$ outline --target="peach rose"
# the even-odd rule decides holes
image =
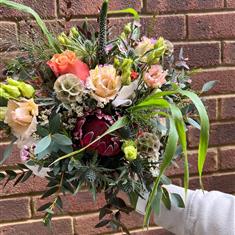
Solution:
[[[25,99],[19,102],[13,100],[9,100],[8,103],[7,110],[4,122],[10,126],[13,134],[19,139],[22,140],[27,139],[36,131],[37,127],[37,122],[36,117],[38,114],[38,106],[35,104],[33,99],[29,100]]]
[[[57,77],[64,74],[71,73],[75,75],[83,81],[85,82],[87,78],[89,75],[89,68],[87,65],[77,58],[75,53],[71,51],[67,50],[60,54],[55,54],[51,60],[47,62],[47,64],[52,70]]]
[[[153,88],[157,88],[162,86],[166,82],[165,78],[167,74],[167,71],[164,71],[161,65],[152,65],[150,69],[146,72],[144,74],[144,80],[148,87]]]
[[[121,77],[117,75],[116,70],[113,66],[114,65],[105,65],[103,66],[96,66],[96,68],[92,70],[90,70],[90,76],[88,79],[88,86],[92,91],[91,96],[99,102],[106,104],[107,103],[111,100],[115,98],[121,86]]]

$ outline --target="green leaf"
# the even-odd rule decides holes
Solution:
[[[214,87],[214,85],[218,82],[216,81],[210,81],[206,83],[205,83],[202,88],[201,93],[203,93],[208,91]]]
[[[97,142],[97,141],[101,139],[105,136],[125,126],[128,124],[128,119],[125,115],[124,117],[119,118],[109,129],[100,136],[98,137],[92,142],[83,148],[73,152],[65,155],[59,158],[53,162],[50,166],[56,163],[57,162],[67,158],[73,156],[82,152],[90,146]]]
[[[110,221],[111,220],[104,220],[95,225],[95,228],[99,228],[107,225]]]
[[[60,50],[56,44],[54,39],[50,32],[48,30],[45,24],[38,14],[31,8],[22,4],[17,3],[12,1],[4,0],[0,0],[0,5],[6,6],[10,8],[16,9],[16,10],[24,12],[32,15],[35,19],[38,25],[43,33],[47,39],[49,44],[54,50],[55,52],[59,52]]]
[[[2,159],[0,160],[0,164],[3,164],[8,158],[12,153],[15,141],[16,141],[16,138],[14,138],[11,142],[6,148],[3,153]]]
[[[51,142],[51,136],[49,135],[47,136],[46,136],[39,141],[36,145],[36,147],[34,151],[35,154],[38,154],[46,150],[49,146]]]
[[[52,117],[49,122],[49,129],[51,133],[55,133],[59,131],[61,127],[61,119],[59,114],[57,113],[58,114],[54,114],[56,115]]]
[[[51,188],[42,195],[41,199],[48,197],[53,194],[57,192],[59,188],[59,187],[56,186]]]
[[[173,193],[171,193],[171,200],[173,204],[180,208],[185,208],[185,206],[184,202],[182,198],[179,194]]]
[[[171,208],[171,204],[170,195],[166,188],[164,187],[162,187],[162,191],[163,195],[162,193],[162,199],[163,203],[168,210],[172,209]]]
[[[5,172],[7,173],[9,181],[10,180],[12,180],[16,178],[17,177],[17,173],[12,170],[6,170]]]
[[[194,127],[200,130],[201,128],[200,124],[198,122],[191,118],[187,118],[187,122]]]
[[[185,125],[182,114],[179,108],[176,106],[172,104],[170,107],[173,119],[176,127],[180,142],[184,156],[184,183],[185,193],[187,192],[189,181],[189,169],[188,165],[187,146],[187,141]]]
[[[72,142],[70,138],[65,135],[63,135],[58,133],[53,135],[52,134],[52,138],[57,144],[65,146],[70,145],[72,145]]]
[[[125,9],[112,11],[108,11],[108,14],[124,14],[122,13],[132,14],[135,20],[139,20],[140,18],[138,13],[135,9],[131,8],[127,8]]]
[[[37,134],[41,136],[41,137],[45,137],[45,136],[49,135],[49,131],[46,129],[40,126],[38,126],[37,129]]]
[[[202,174],[204,165],[206,158],[209,140],[209,128],[210,128],[209,124],[209,120],[206,109],[201,100],[195,93],[188,91],[186,91],[180,90],[180,93],[185,96],[186,96],[191,99],[191,100],[194,104],[199,114],[200,120],[201,131],[200,132],[200,137],[198,153],[198,168],[200,179],[200,184],[203,189],[202,178]]]
[[[149,108],[169,108],[169,104],[165,99],[159,98],[153,98],[151,99],[147,99],[136,105],[130,108],[132,109],[130,109],[133,113],[133,111],[137,111],[142,110]]]
[[[38,208],[37,211],[44,211],[49,208],[52,204],[52,202],[49,202],[45,204]]]
[[[161,178],[165,170],[170,164],[173,157],[176,151],[177,147],[178,140],[178,136],[175,124],[173,119],[171,117],[170,120],[170,125],[169,134],[165,150],[163,158],[163,161],[160,167],[160,170],[159,175],[155,181],[153,187],[153,188],[149,196],[146,208],[146,213],[144,219],[144,225],[148,225],[151,213],[152,208],[152,204],[154,200]]]
[[[162,198],[162,192],[161,188],[158,188],[157,192],[152,205],[153,210],[155,214],[155,215],[159,215],[160,211],[160,207]]]
[[[1,181],[5,178],[5,174],[0,172],[0,181]]]

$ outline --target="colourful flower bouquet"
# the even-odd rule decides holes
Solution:
[[[1,125],[13,140],[1,157],[2,164],[10,154],[14,143],[20,148],[22,163],[18,165],[22,172],[19,176],[12,170],[0,173],[0,180],[16,180],[15,184],[25,181],[33,175],[46,178],[49,182],[42,198],[50,197],[51,201],[40,207],[39,211],[45,211],[44,223],[49,224],[55,208],[62,209],[61,194],[71,193],[76,194],[85,186],[92,194],[95,201],[97,193],[104,193],[107,204],[100,209],[100,222],[97,227],[108,225],[115,229],[121,228],[128,233],[127,229],[121,221],[121,213],[129,213],[134,210],[138,199],[147,191],[149,195],[144,222],[147,226],[152,211],[159,214],[159,204],[161,200],[169,209],[172,202],[184,207],[181,197],[169,193],[163,185],[171,182],[163,173],[177,158],[184,158],[184,184],[187,192],[189,175],[188,168],[186,132],[191,125],[201,130],[198,154],[198,171],[201,178],[207,150],[209,134],[209,122],[206,110],[198,95],[190,89],[190,73],[181,49],[179,59],[175,60],[173,55],[174,49],[173,44],[161,37],[151,38],[141,37],[139,15],[132,9],[108,12],[108,0],[104,0],[100,11],[98,32],[90,31],[86,21],[83,26],[73,27],[56,37],[51,34],[37,13],[28,7],[11,1],[0,0],[0,5],[17,9],[31,14],[41,29],[44,39],[32,47],[23,46],[24,56],[15,58],[7,67],[7,79],[0,84],[1,111],[0,115]],[[109,29],[107,25],[107,15],[110,13],[114,14],[125,13],[133,14],[133,22],[126,24],[122,33],[115,38],[109,38]],[[120,192],[124,192],[130,199],[128,203],[120,196]],[[204,91],[212,84],[205,84]]]

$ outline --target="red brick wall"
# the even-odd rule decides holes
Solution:
[[[110,0],[110,9],[118,9],[126,7],[133,7],[140,12],[145,31],[150,36],[161,35],[174,42],[177,48],[183,47],[192,67],[202,68],[202,72],[193,77],[194,88],[200,89],[204,82],[212,80],[218,80],[217,85],[209,92],[205,98],[211,121],[211,137],[207,160],[204,173],[204,180],[205,188],[209,190],[219,190],[229,193],[235,193],[235,72],[235,0],[130,0]],[[102,195],[98,198],[97,202],[93,203],[90,195],[84,191],[75,197],[69,196],[63,197],[65,208],[64,214],[57,213],[51,231],[44,227],[39,220],[43,215],[35,210],[43,202],[39,199],[45,186],[45,181],[38,178],[35,178],[13,188],[11,184],[4,188],[0,187],[0,234],[5,235],[30,234],[38,233],[43,234],[55,234],[66,235],[75,234],[84,235],[107,233],[106,229],[94,230],[94,226],[97,221],[97,210],[103,203],[104,199]],[[9,46],[9,42],[16,41],[20,33],[25,32],[27,25],[23,20],[26,14],[0,8],[0,71],[3,67],[2,61],[15,55],[14,48],[9,52],[4,52]],[[31,6],[39,12],[41,16],[47,19],[47,24],[55,28],[55,22],[63,18],[66,7],[66,0],[42,0],[38,1],[24,0],[19,0],[16,2],[23,2]],[[93,24],[102,0],[91,1],[87,0],[72,0],[73,23],[80,23],[86,15]],[[189,136],[190,148],[190,170],[191,174],[190,185],[193,189],[198,187],[197,167],[195,151],[198,133],[191,131]],[[141,231],[142,217],[137,214],[133,214],[125,220],[127,224],[134,232],[131,234],[153,234],[164,235],[171,234],[162,229],[153,227],[150,231],[145,233]],[[173,178],[175,183],[182,184],[182,163],[179,162],[180,169],[173,167],[168,171],[168,175]],[[14,168],[14,164],[19,161],[17,149],[11,158],[0,170],[10,166]],[[120,32],[124,19],[112,16],[110,23],[116,26]],[[1,138],[0,152],[7,141]],[[156,22],[152,20],[152,15],[157,15]],[[3,45],[1,37],[6,40]],[[18,36],[12,38],[13,33]],[[56,27],[56,31],[60,28]]]

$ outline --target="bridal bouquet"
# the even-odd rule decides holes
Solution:
[[[201,179],[208,143],[209,123],[206,110],[198,95],[190,89],[190,71],[182,52],[174,59],[174,47],[172,43],[160,36],[149,38],[140,34],[141,26],[137,12],[133,9],[126,9],[118,11],[108,11],[108,0],[104,0],[98,20],[99,28],[97,32],[85,22],[82,26],[75,26],[56,36],[49,32],[46,26],[37,13],[28,7],[11,1],[0,0],[0,5],[20,10],[31,14],[35,19],[42,32],[44,39],[21,45],[25,55],[16,58],[7,65],[5,81],[0,83],[0,93],[1,105],[0,112],[1,128],[4,128],[13,140],[1,157],[1,164],[10,156],[13,145],[17,144],[20,150],[22,162],[18,165],[23,173],[19,174],[12,170],[0,173],[0,180],[10,181],[16,179],[15,184],[25,181],[33,175],[46,178],[48,184],[42,198],[50,197],[50,201],[37,210],[45,212],[44,223],[49,224],[55,208],[63,209],[61,194],[76,194],[84,187],[90,191],[95,201],[97,193],[104,193],[107,203],[100,210],[100,222],[96,227],[107,226],[117,229],[121,228],[128,234],[127,228],[121,221],[121,213],[130,213],[135,208],[137,200],[147,191],[149,195],[144,222],[147,226],[152,211],[159,214],[159,204],[161,200],[169,210],[173,202],[180,207],[185,206],[179,195],[169,193],[164,186],[170,182],[163,172],[178,158],[184,158],[184,185],[187,192],[189,178],[186,133],[190,125],[200,129],[200,135],[198,155],[198,171]],[[124,26],[123,32],[115,38],[111,37],[107,17],[110,14],[128,13],[133,15],[134,20]],[[123,191],[129,198],[128,202],[119,195]],[[212,84],[206,84],[203,89],[204,92]]]

